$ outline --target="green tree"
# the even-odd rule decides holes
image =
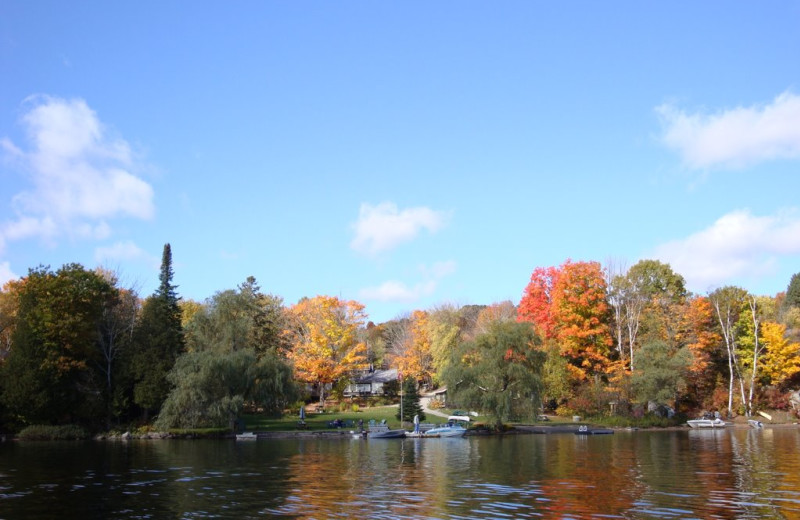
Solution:
[[[186,353],[179,358],[168,378],[174,387],[161,409],[156,426],[163,429],[178,428],[225,427],[233,429],[236,420],[249,402],[268,413],[279,413],[290,403],[297,400],[299,393],[293,381],[291,368],[274,353],[266,353],[259,358],[253,349],[240,349],[232,352],[203,351]]]
[[[431,342],[431,351],[434,381],[441,382],[441,377],[450,361],[452,353],[460,342],[463,321],[458,308],[447,303],[432,310],[428,322],[428,332]]]
[[[800,307],[800,273],[795,273],[790,280],[783,303],[785,308],[796,307]]]
[[[642,346],[637,369],[632,375],[631,381],[634,393],[639,401],[644,402],[653,401],[660,404],[673,404],[680,391],[686,388],[686,379],[692,359],[691,354],[687,348],[673,349],[664,341],[652,341]]]
[[[426,416],[420,403],[420,396],[418,390],[416,378],[411,377],[407,377],[403,379],[402,393],[403,391],[402,404],[399,408],[395,417],[402,421],[413,422],[414,416],[418,416],[420,421],[425,420]]]
[[[30,270],[28,276],[17,285],[17,313],[12,338],[12,348],[2,367],[2,400],[11,412],[24,423],[55,424],[73,422],[88,424],[98,422],[104,415],[104,378],[98,370],[102,363],[99,331],[105,310],[117,296],[117,290],[103,278],[77,264],[67,264],[55,273],[44,267]]]
[[[141,316],[134,329],[130,361],[130,366],[133,378],[133,400],[143,410],[146,421],[152,413],[158,413],[171,388],[167,376],[178,357],[185,349],[181,315],[176,288],[172,283],[172,258],[170,244],[164,246],[160,275],[160,284],[156,292],[145,301]]]
[[[486,332],[477,336],[471,341],[463,343],[453,352],[453,356],[443,375],[449,394],[448,399],[461,406],[475,408],[490,416],[499,429],[504,422],[525,417],[533,418],[541,407],[542,381],[541,374],[546,355],[537,348],[542,343],[529,322],[493,322]]]
[[[286,325],[280,298],[262,294],[253,276],[249,278],[235,290],[227,290],[218,292],[203,305],[196,309],[191,317],[186,323],[185,331],[187,348],[191,350],[213,350],[219,352],[229,352],[249,348],[261,354],[268,352],[285,352],[286,348],[282,333]]]

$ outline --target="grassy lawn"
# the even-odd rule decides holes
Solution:
[[[327,424],[337,419],[344,422],[352,421],[353,426],[344,426],[345,430],[356,428],[359,420],[363,420],[364,428],[368,426],[370,419],[378,423],[385,419],[390,428],[400,428],[400,422],[395,416],[398,410],[396,406],[366,407],[357,412],[349,411],[340,412],[336,411],[321,413],[307,413],[305,419],[307,430],[314,431],[335,430]],[[254,414],[241,416],[248,431],[263,431],[267,432],[286,431],[294,431],[298,430],[297,424],[299,419],[298,415],[286,415],[279,418]],[[436,424],[446,422],[446,418],[430,415],[424,421]],[[414,425],[405,421],[404,428],[411,429]]]
[[[363,420],[365,428],[371,419],[379,422],[385,419],[390,428],[400,428],[400,422],[395,417],[397,407],[381,407],[365,408],[358,412],[341,412],[307,413],[305,420],[308,430],[314,431],[333,430],[327,423],[338,419],[344,422],[351,421],[354,426],[344,426],[349,429],[357,428],[358,420]],[[279,418],[260,415],[242,415],[247,431],[291,431],[298,430],[297,424],[299,419],[298,415],[284,416]],[[410,426],[406,422],[406,427]]]

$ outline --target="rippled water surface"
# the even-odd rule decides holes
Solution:
[[[448,439],[358,440],[345,437],[247,441],[153,441],[64,443],[0,443],[0,519],[70,518],[405,518],[442,519],[473,518],[761,518],[800,519],[800,431],[797,427],[759,430],[619,432],[613,435],[586,437],[564,434]]]

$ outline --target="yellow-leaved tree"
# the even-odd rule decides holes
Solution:
[[[343,377],[366,367],[366,345],[358,339],[358,331],[367,320],[363,305],[355,301],[347,301],[331,296],[317,296],[313,298],[303,299],[290,309],[292,320],[288,333],[292,345],[287,357],[293,362],[296,378],[307,383],[319,385],[320,393],[320,403],[324,404],[326,384],[333,384]]]
[[[766,352],[763,362],[763,374],[770,379],[772,384],[779,385],[800,371],[800,344],[791,342],[785,338],[786,326],[775,322],[764,322],[761,326],[761,336],[766,348]]]
[[[432,381],[433,360],[431,352],[431,341],[429,333],[429,315],[426,311],[416,310],[412,314],[406,326],[407,330],[393,345],[391,359],[391,365],[396,368],[403,378],[412,378],[415,382],[427,384]]]

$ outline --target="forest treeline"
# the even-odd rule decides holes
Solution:
[[[800,274],[793,275],[784,294],[757,296],[730,285],[700,296],[686,291],[684,278],[662,262],[644,259],[628,269],[603,268],[598,262],[572,262],[534,270],[519,302],[458,306],[444,304],[378,324],[369,321],[362,303],[317,295],[287,306],[280,297],[262,292],[253,277],[202,302],[181,299],[174,284],[170,244],[164,246],[158,290],[144,298],[122,284],[114,273],[70,263],[55,271],[47,267],[32,268],[26,277],[6,283],[0,294],[0,431],[16,431],[26,426],[76,424],[96,431],[138,424],[162,429],[214,427],[231,428],[244,411],[278,414],[311,395],[341,397],[347,385],[369,368],[391,367],[420,387],[447,386],[449,402],[483,412],[499,425],[513,420],[530,420],[544,409],[563,415],[640,415],[660,404],[688,414],[708,410],[749,415],[761,409],[788,409],[790,391],[800,385]]]

